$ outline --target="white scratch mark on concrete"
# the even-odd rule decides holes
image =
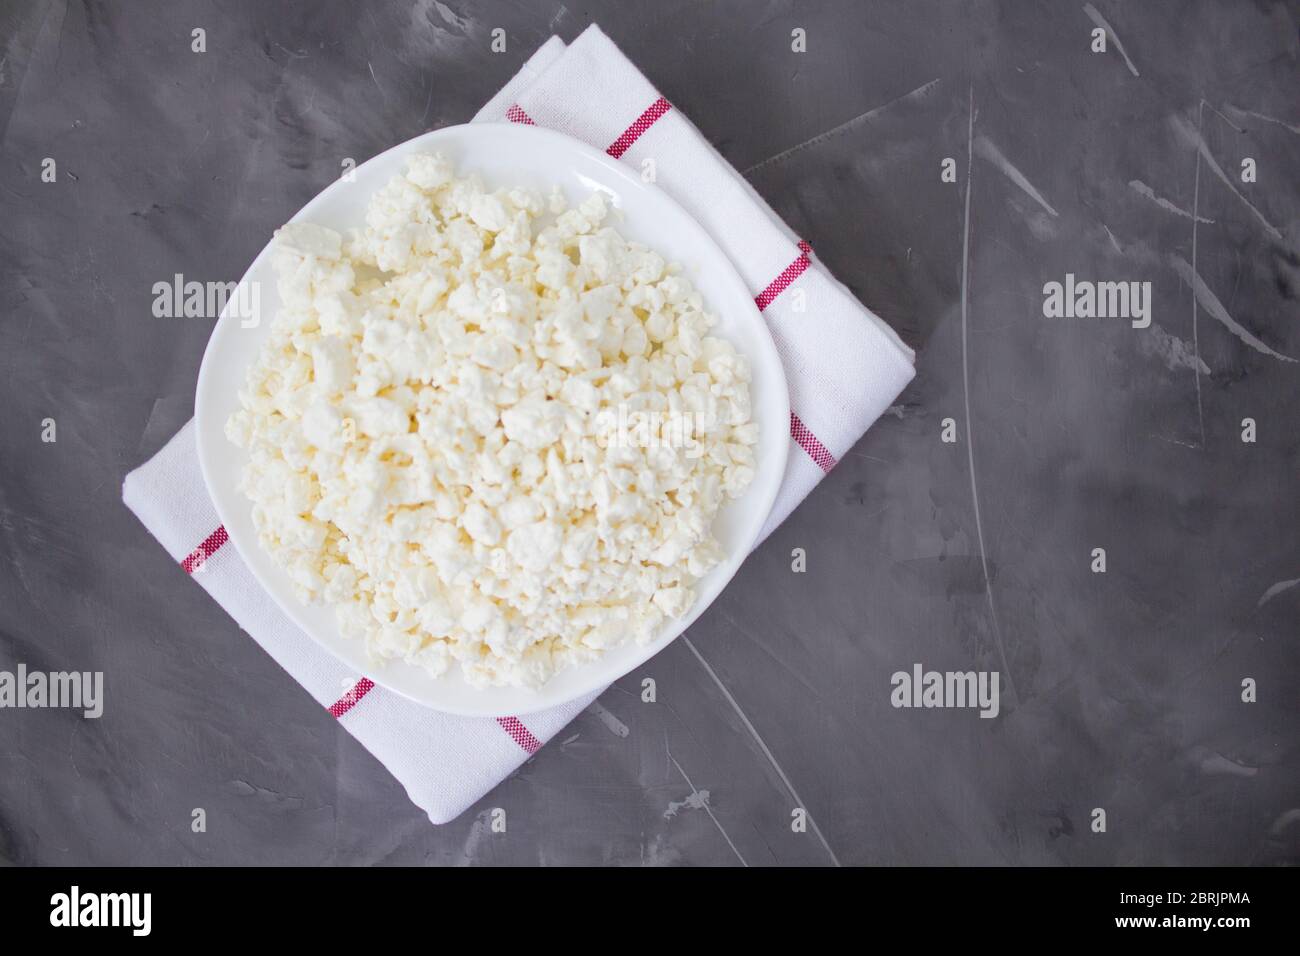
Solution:
[[[1171,254],[1169,260],[1173,268],[1190,288],[1201,308],[1231,331],[1235,335],[1252,348],[1261,353],[1286,362],[1294,362],[1298,360],[1275,351],[1238,323],[1227,311],[1221,302],[1187,261],[1175,254]]]
[[[1300,578],[1281,581],[1272,585],[1266,590],[1257,603],[1257,608],[1262,606],[1269,601],[1278,595],[1300,584]]]
[[[869,121],[882,112],[898,104],[925,96],[940,83],[940,79],[936,78],[911,91],[887,103],[860,114],[807,140],[778,153],[753,165],[742,172],[742,176],[747,176],[751,173],[784,160],[795,153],[819,144],[856,126]]]
[[[1300,809],[1290,809],[1279,816],[1270,827],[1270,833],[1275,836],[1279,836],[1293,823],[1300,822]]]
[[[778,763],[774,755],[736,700],[720,679],[716,673],[695,647],[688,637],[684,636],[681,639],[710,677],[733,709],[778,775],[798,807],[804,809],[810,826],[836,867],[841,865],[807,806],[797,792],[788,776]]]
[[[587,710],[601,721],[613,735],[623,738],[628,737],[630,732],[628,727],[613,714],[597,702],[593,701]]]
[[[1192,237],[1192,267],[1194,272],[1197,259],[1197,239],[1199,204],[1199,186],[1201,163],[1201,156],[1198,151],[1195,164],[1194,195]],[[1205,437],[1202,392],[1199,369],[1195,369],[1195,393],[1198,417],[1198,429],[1201,447],[1205,447]],[[1193,291],[1192,304],[1193,353],[1199,361],[1199,325],[1198,302]],[[1198,131],[1203,127],[1203,98],[1198,111]]]
[[[491,808],[479,812],[472,824],[461,851],[460,857],[454,865],[461,867],[467,867],[473,865],[476,861],[481,843],[485,834],[489,831]]]
[[[1101,225],[1107,236],[1111,245],[1117,253],[1123,255],[1124,251],[1122,247],[1111,230],[1103,223]]]
[[[709,809],[709,803],[710,791],[706,790],[699,791],[693,790],[683,801],[670,801],[663,815],[665,820],[676,817],[682,809]]]
[[[446,4],[437,0],[433,0],[433,5],[444,22],[449,25],[463,31],[470,25],[470,19],[462,16],[458,14]]]
[[[1202,107],[1207,107],[1230,127],[1238,133],[1245,133],[1247,129],[1238,125],[1223,112],[1215,108],[1213,105],[1202,99],[1201,104]],[[1224,107],[1230,109],[1232,107]]]
[[[961,327],[963,384],[968,458],[974,514],[987,600],[995,639],[1004,675],[1014,703],[1018,698],[1005,653],[992,592],[991,580],[988,569],[976,478],[970,397],[968,347],[968,293],[971,187],[973,177],[972,152],[976,147],[973,126],[975,115],[972,85],[969,94],[968,131],[968,159],[964,206],[961,285]],[[1055,214],[1016,170],[1003,160],[1004,164],[1023,181],[1023,187]],[[987,144],[996,154],[996,148]]]
[[[1128,68],[1134,77],[1140,77],[1139,72],[1127,53],[1123,44],[1114,30],[1092,3],[1088,2],[1083,5],[1083,9],[1087,16],[1098,26],[1105,30],[1110,37],[1121,54]]]
[[[1253,118],[1283,127],[1293,133],[1300,134],[1300,126],[1256,111],[1242,109],[1225,102],[1224,109],[1240,118]]]
[[[374,69],[370,61],[368,59],[367,64],[372,80],[381,93],[381,95],[386,102],[387,99],[386,93],[377,79]]]
[[[1258,772],[1258,768],[1247,766],[1231,760],[1218,753],[1214,753],[1201,760],[1200,767],[1202,772],[1211,775],[1227,775],[1243,777],[1254,777]]]
[[[1010,163],[997,146],[981,134],[974,142],[974,152],[993,165],[1052,216],[1058,217],[1058,213],[1020,171],[1017,167]],[[971,173],[968,165],[967,182],[969,184]]]
[[[1208,146],[1199,129],[1193,127],[1185,117],[1176,115],[1170,120],[1177,135],[1189,146],[1193,147],[1220,179],[1241,202],[1247,206],[1265,228],[1268,233],[1279,241],[1284,240],[1281,232],[1265,218],[1263,214],[1239,191],[1211,153]]]
[[[1148,436],[1164,442],[1179,445],[1195,450],[1201,451],[1201,446],[1194,443],[1158,435],[1152,434]]]
[[[709,803],[709,790],[698,790],[691,781],[678,761],[669,752],[669,757],[673,764],[686,782],[691,792],[684,801],[670,803],[664,814],[664,820],[672,819],[683,809],[704,809],[742,865],[748,867],[747,862],[718,820]]]
[[[1137,193],[1154,202],[1162,208],[1177,215],[1205,224],[1213,224],[1214,220],[1201,217],[1179,207],[1170,201],[1157,195],[1152,188],[1141,181],[1134,179],[1129,182],[1129,186]]]
[[[1160,359],[1170,371],[1177,371],[1181,369],[1195,370],[1200,374],[1211,375],[1211,369],[1195,352],[1193,345],[1167,332],[1156,323],[1152,323],[1143,335],[1139,337],[1139,350],[1145,355]]]

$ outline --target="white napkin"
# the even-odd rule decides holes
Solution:
[[[474,120],[532,122],[572,135],[638,167],[652,159],[658,183],[711,233],[752,289],[778,346],[791,392],[793,442],[784,482],[763,534],[776,527],[899,394],[913,376],[912,353],[882,321],[865,309],[811,257],[811,249],[799,240],[689,122],[662,97],[596,26],[592,26],[568,47],[552,36]],[[200,474],[191,421],[151,460],[126,477],[122,498],[163,546],[280,665],[385,765],[435,824],[451,821],[504,779],[592,701],[592,696],[524,718],[473,719],[445,715],[413,703],[354,673],[291,623],[259,585],[226,540]]]

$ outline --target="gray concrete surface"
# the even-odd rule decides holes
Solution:
[[[1300,585],[1298,474],[1300,215],[1297,5],[1293,3],[751,2],[237,2],[5,3],[0,18],[0,667],[103,670],[108,702],[97,722],[58,710],[0,710],[0,861],[19,864],[400,863],[461,864],[1264,864],[1300,860]],[[596,20],[860,296],[919,351],[914,385],[756,555],[689,635],[625,680],[458,822],[432,828],[385,771],[192,584],[119,502],[120,481],[190,417],[196,373],[212,322],[151,316],[152,283],[179,273],[202,280],[236,279],[273,229],[336,176],[343,156],[362,159],[431,127],[465,121],[550,32],[569,39]],[[912,666],[1000,671],[1002,714],[891,708],[890,675]],[[1152,322],[1044,318],[1042,286],[1066,277],[1152,283]],[[1090,52],[1096,16],[1111,26],[1106,53]],[[805,806],[816,826],[792,832],[793,806]],[[507,833],[490,833],[485,813],[506,809]],[[658,703],[640,702],[641,677],[657,679]],[[192,808],[207,810],[207,833],[190,832]],[[807,549],[808,573],[791,573],[794,547]],[[494,27],[507,31],[507,52],[489,51]],[[807,30],[807,53],[791,52],[793,28]],[[1107,573],[1090,571],[1093,548],[1106,549]],[[190,51],[194,27],[207,30],[207,52]],[[40,441],[44,418],[57,420],[57,443]],[[43,158],[57,160],[57,181],[41,182]],[[1257,181],[1241,182],[1244,158],[1256,160]],[[1092,832],[1093,808],[1106,810],[1106,832]],[[1243,418],[1256,421],[1257,441],[1242,442]],[[1257,702],[1242,702],[1244,678],[1256,681]]]

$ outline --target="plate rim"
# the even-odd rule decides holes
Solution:
[[[241,290],[272,251],[274,232],[244,272],[214,324],[203,354],[195,386],[194,422],[197,452],[205,489],[229,540],[259,587],[266,592],[294,626],[303,632],[315,645],[361,675],[397,695],[436,712],[465,717],[504,717],[499,708],[474,709],[425,700],[384,679],[384,668],[368,660],[365,642],[356,640],[357,653],[351,661],[299,618],[300,606],[292,594],[282,595],[265,581],[232,528],[209,463],[228,443],[222,421],[212,437],[203,425],[210,415],[204,397],[220,364],[218,338],[232,306],[240,301]],[[506,123],[465,123],[432,129],[386,148],[355,167],[346,181],[341,175],[305,203],[286,223],[310,220],[311,212],[335,192],[361,181],[363,170],[400,150],[409,150],[428,140],[463,135],[473,136],[487,127],[512,130],[511,135],[548,139],[564,149],[576,151],[611,172],[632,189],[651,191],[692,223],[746,295],[750,323],[762,333],[757,349],[769,351],[774,379],[768,387],[778,389],[784,420],[790,419],[789,388],[783,361],[761,310],[748,294],[749,287],[730,258],[707,229],[659,184],[645,181],[622,162],[568,134],[534,125]],[[511,714],[519,716],[541,712],[576,701],[622,678],[671,645],[722,595],[758,543],[782,487],[789,454],[789,440],[763,453],[777,456],[776,469],[778,478],[754,506],[763,515],[742,545],[746,550],[713,596],[703,606],[693,606],[671,638],[650,640],[627,667],[615,674],[594,675],[562,700],[521,701],[521,706],[508,708]],[[545,683],[538,688],[516,687],[501,688],[521,695],[544,690]],[[240,389],[248,369],[239,368]],[[396,658],[398,665],[417,666]],[[255,540],[248,545],[261,548]],[[263,319],[273,323],[274,315]]]

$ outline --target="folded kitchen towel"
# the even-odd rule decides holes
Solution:
[[[776,342],[791,391],[791,450],[783,485],[763,534],[777,526],[898,395],[913,375],[911,350],[816,262],[809,245],[795,236],[681,113],[672,107],[597,27],[591,27],[569,46],[552,37],[475,118],[475,122],[530,122],[569,134],[638,167],[652,159],[658,183],[710,232],[746,280]],[[227,543],[201,478],[191,421],[151,460],[126,477],[123,499],[162,545],[283,668],[385,765],[435,824],[451,821],[512,772],[592,701],[591,696],[528,717],[464,718],[438,713],[376,686],[369,678],[355,674],[290,622]]]

